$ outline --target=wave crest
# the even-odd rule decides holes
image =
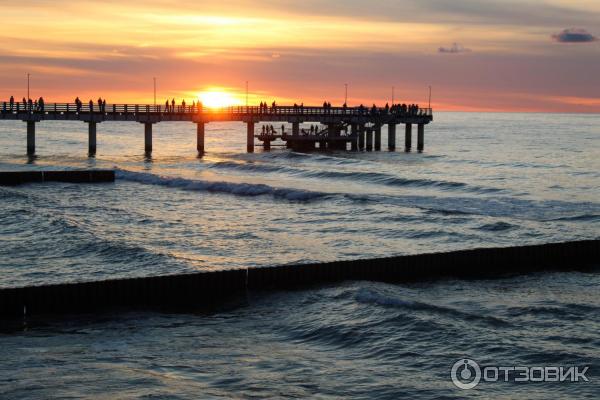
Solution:
[[[287,188],[278,188],[263,184],[236,183],[220,181],[208,181],[162,176],[149,173],[116,169],[116,177],[117,179],[151,185],[156,185],[176,188],[184,190],[195,191],[203,191],[215,193],[224,193],[242,196],[256,196],[269,195],[275,198],[293,201],[308,201],[327,197],[327,193]]]

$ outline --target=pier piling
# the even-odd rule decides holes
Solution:
[[[388,149],[391,150],[395,150],[396,144],[396,124],[394,123],[389,123],[388,126]]]
[[[424,148],[424,124],[418,124],[418,131],[417,144],[417,148],[418,152],[423,152]]]
[[[363,150],[365,146],[365,126],[362,124],[361,123],[358,127],[358,148],[359,150]]]
[[[250,153],[254,152],[254,133],[255,123],[251,121],[247,123],[247,152]]]
[[[406,153],[411,151],[412,143],[412,124],[406,122],[405,127],[405,149]]]
[[[144,128],[145,136],[145,152],[147,153],[151,153],[153,149],[152,127],[153,123],[146,122],[145,124],[144,122],[145,130]]]
[[[350,126],[351,132],[350,131],[351,139],[351,151],[357,151],[358,149],[358,127],[355,123]]]
[[[203,154],[205,150],[205,145],[204,147],[205,139],[205,123],[203,122],[198,122],[196,123],[197,127],[197,151],[199,154]]]
[[[89,121],[91,122],[88,122],[88,155],[92,156],[96,154],[97,146],[97,123],[93,121]]]
[[[372,151],[373,149],[373,130],[372,128],[368,128],[366,134],[366,150],[368,151]]]
[[[35,121],[27,121],[27,155],[31,155],[35,154]]]
[[[375,151],[380,151],[381,149],[381,124],[377,124],[375,127],[374,138],[374,147]]]

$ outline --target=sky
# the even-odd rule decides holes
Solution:
[[[192,100],[203,94],[225,93],[235,102],[244,104],[247,81],[250,102],[322,104],[325,99],[334,105],[343,103],[347,84],[349,105],[391,103],[392,91],[397,102],[427,104],[431,85],[433,110],[500,111],[600,112],[600,0],[589,0],[260,0],[179,1],[153,0],[98,0],[79,2],[68,0],[32,0],[21,2],[0,0],[0,99],[25,97],[29,72],[32,99],[41,96],[48,102],[105,97],[108,102],[153,103],[153,77],[157,83],[157,101],[162,104],[168,98]]]

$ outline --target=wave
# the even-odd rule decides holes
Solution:
[[[514,225],[506,222],[500,221],[498,222],[483,225],[478,228],[479,230],[495,232],[510,230],[517,227]]]
[[[586,222],[591,221],[600,221],[600,214],[583,214],[579,215],[562,217],[557,218],[548,220],[549,221],[574,221],[572,222],[582,221]]]
[[[480,193],[496,193],[504,191],[503,189],[487,187],[472,186],[462,182],[397,177],[392,175],[376,172],[338,171],[310,170],[306,170],[285,166],[281,166],[263,163],[245,163],[226,161],[219,161],[209,166],[209,168],[225,169],[243,171],[265,173],[285,173],[291,175],[309,178],[326,179],[337,179],[357,181],[394,187],[432,187],[447,190],[457,190]]]
[[[278,188],[263,184],[236,183],[219,181],[207,181],[161,176],[149,173],[128,171],[129,170],[116,169],[116,178],[122,180],[151,185],[155,185],[178,188],[183,190],[196,191],[202,191],[214,193],[224,193],[242,196],[249,196],[254,197],[258,196],[269,195],[275,198],[293,201],[308,201],[328,197],[328,193],[286,188]]]
[[[452,318],[459,318],[467,321],[482,322],[493,325],[497,327],[510,325],[509,321],[488,315],[481,315],[443,306],[410,300],[401,299],[385,295],[369,289],[360,289],[355,296],[356,301],[360,303],[380,305],[386,307],[408,309],[415,311],[422,311],[430,313],[434,313],[448,316]]]

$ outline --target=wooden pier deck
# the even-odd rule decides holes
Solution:
[[[27,154],[35,154],[35,124],[45,121],[81,121],[88,124],[89,154],[93,156],[96,152],[97,125],[105,121],[136,122],[144,124],[145,152],[152,152],[153,125],[160,122],[191,122],[196,124],[197,150],[201,155],[205,150],[204,138],[206,124],[213,122],[241,122],[247,124],[247,152],[254,152],[255,137],[262,142],[265,149],[270,149],[272,141],[279,140],[285,141],[287,147],[297,150],[327,149],[332,150],[347,150],[349,145],[352,150],[381,150],[381,128],[386,124],[388,128],[388,148],[393,151],[396,146],[396,125],[405,124],[405,150],[410,152],[412,145],[412,125],[418,125],[417,150],[424,151],[424,126],[433,120],[432,110],[428,108],[416,108],[408,110],[382,108],[346,107],[282,106],[269,107],[249,106],[238,106],[219,108],[204,108],[196,106],[178,106],[127,104],[108,104],[101,107],[97,104],[47,103],[42,107],[34,107],[21,103],[0,102],[0,120],[18,120],[27,123]],[[256,123],[291,124],[291,131],[267,135],[254,133]],[[318,135],[303,133],[300,126],[306,123],[319,124],[323,127]]]

